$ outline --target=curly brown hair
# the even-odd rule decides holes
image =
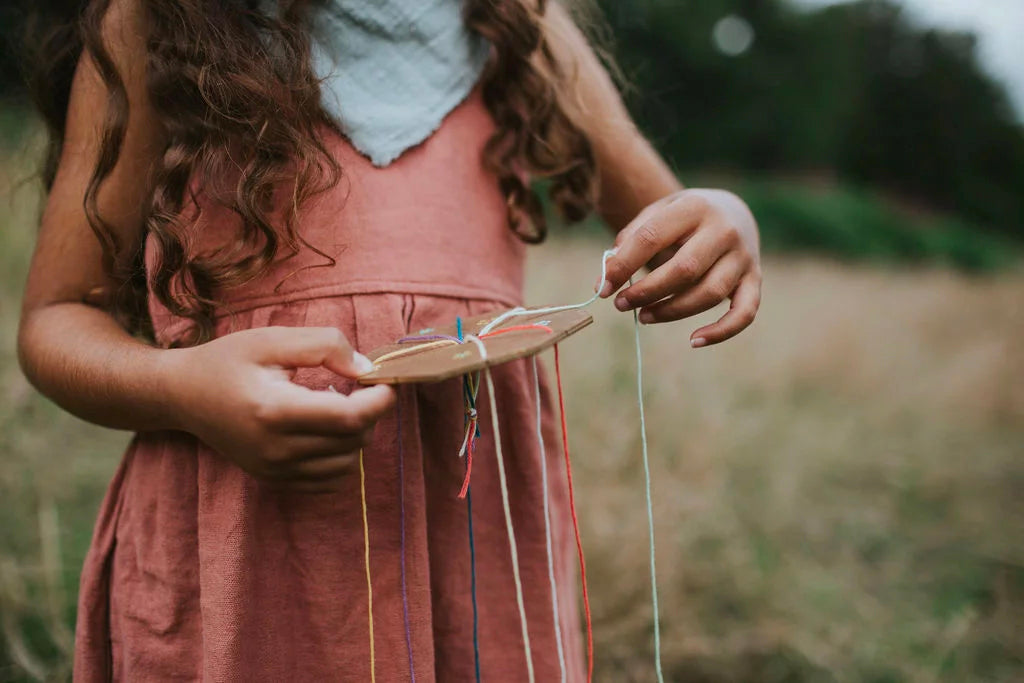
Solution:
[[[186,343],[200,343],[212,338],[217,292],[261,276],[275,260],[310,248],[331,264],[334,259],[303,239],[295,224],[298,210],[308,198],[337,184],[343,171],[325,147],[322,132],[333,125],[321,108],[319,82],[311,67],[308,16],[316,0],[280,0],[277,14],[260,11],[261,0],[180,0],[141,3],[147,34],[147,91],[166,136],[166,145],[150,176],[149,204],[145,207],[143,234],[155,237],[157,264],[148,277],[154,296],[174,314],[193,320],[193,332]],[[493,48],[481,81],[483,99],[497,126],[484,150],[484,161],[507,199],[509,227],[525,242],[541,242],[548,233],[541,200],[524,177],[546,179],[551,201],[568,221],[579,221],[595,206],[597,174],[592,146],[564,100],[572,77],[556,59],[542,26],[548,0],[464,0],[465,25],[487,39]],[[34,22],[35,74],[31,81],[35,98],[52,136],[42,176],[48,188],[53,182],[62,144],[71,79],[83,49],[92,57],[109,93],[100,152],[85,197],[86,216],[103,247],[106,270],[120,283],[108,304],[131,331],[146,331],[147,274],[142,260],[144,239],[121,245],[97,208],[98,190],[117,164],[129,119],[126,90],[102,37],[102,22],[112,0],[58,0]],[[210,253],[189,252],[187,231],[197,218],[196,187],[205,193],[221,185],[229,168],[237,181],[230,191],[214,192],[214,197],[241,217],[238,239]],[[275,203],[287,196],[285,212]]]

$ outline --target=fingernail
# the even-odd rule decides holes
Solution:
[[[650,324],[654,322],[654,316],[651,312],[647,311],[643,311],[639,313],[638,318],[639,322],[643,324]]]
[[[354,352],[354,366],[356,370],[360,375],[372,372],[375,368],[373,363],[369,358],[358,352]]]
[[[600,293],[600,298],[605,298],[609,296],[613,293],[613,286],[611,282],[607,280],[605,280],[601,288]]]
[[[704,346],[707,344],[707,340],[702,337],[698,337],[691,340],[691,344],[692,348],[699,348]]]
[[[602,284],[602,280],[600,276],[595,280],[595,282],[593,288],[593,290],[596,294],[600,289]]]
[[[617,309],[621,311],[625,311],[630,308],[630,304],[625,296],[618,296],[615,301],[614,304]]]

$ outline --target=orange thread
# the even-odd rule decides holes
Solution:
[[[560,412],[563,447],[568,485],[570,509],[580,565],[581,580],[586,622],[588,662],[588,682],[592,681],[594,661],[594,653],[592,620],[587,583],[585,562],[574,498],[574,492],[569,451],[566,416],[559,358],[559,348],[557,343],[554,347],[555,370]]]

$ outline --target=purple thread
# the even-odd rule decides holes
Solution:
[[[405,636],[407,648],[411,682],[416,683],[412,646],[408,596],[407,591],[406,566],[406,530],[405,507],[404,456],[403,443],[401,427],[402,420],[401,413],[401,401],[399,395],[396,405],[398,452],[400,499],[400,514],[401,536],[400,546],[401,564],[401,576],[403,611]]]

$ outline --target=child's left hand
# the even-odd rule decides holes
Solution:
[[[601,290],[602,298],[617,292],[645,263],[653,269],[647,276],[623,290],[615,299],[616,308],[623,311],[639,308],[639,320],[643,323],[667,322],[681,319],[709,310],[728,298],[731,302],[730,310],[717,321],[693,332],[690,339],[694,348],[715,344],[735,336],[753,322],[759,307],[762,281],[757,224],[746,204],[736,195],[722,190],[686,189],[668,196],[648,206],[621,231],[616,240],[617,254],[608,258],[606,280]]]

